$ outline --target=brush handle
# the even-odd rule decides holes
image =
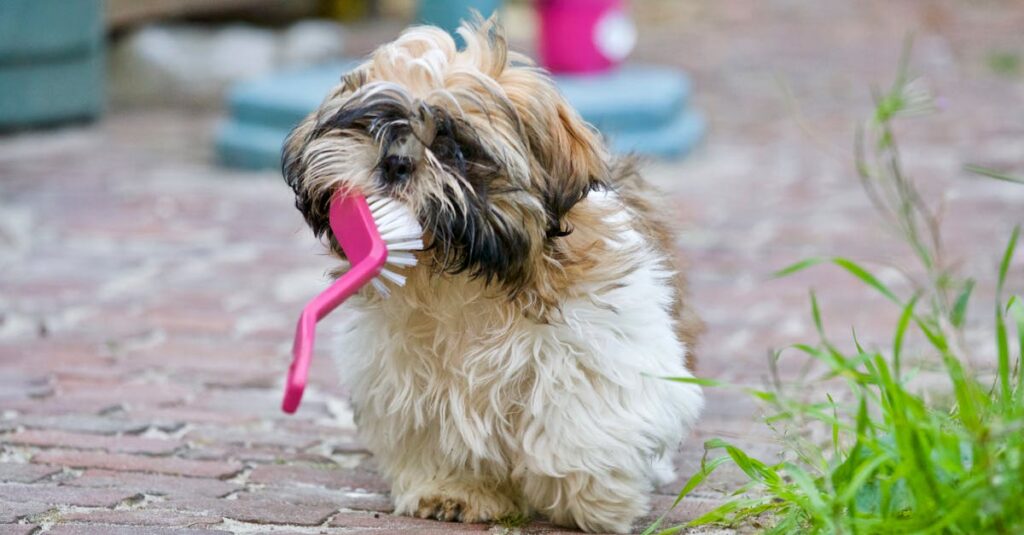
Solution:
[[[311,363],[316,334],[316,326],[318,321],[330,313],[378,273],[371,271],[367,277],[364,269],[372,266],[362,264],[355,266],[336,281],[325,291],[312,300],[303,310],[297,323],[295,337],[292,350],[293,358],[288,374],[282,410],[290,414],[296,411],[301,401],[308,378],[308,374]]]
[[[303,310],[298,321],[293,346],[293,358],[286,381],[282,410],[287,413],[294,413],[300,404],[307,381],[312,358],[317,322],[330,313],[379,274],[387,258],[387,248],[380,234],[364,195],[353,194],[334,197],[332,201],[329,215],[332,232],[351,263],[351,268],[335,282],[309,302]]]

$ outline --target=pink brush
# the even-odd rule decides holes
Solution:
[[[282,408],[285,413],[294,413],[300,404],[307,381],[314,345],[316,324],[370,281],[381,294],[387,296],[390,291],[383,279],[400,286],[405,283],[405,277],[386,268],[385,263],[405,268],[416,264],[416,258],[412,252],[423,248],[422,229],[412,214],[404,205],[383,197],[372,196],[369,200],[360,194],[337,195],[330,204],[329,217],[330,227],[337,241],[351,264],[351,268],[330,286],[306,305],[298,321],[293,347],[293,360],[288,374]]]

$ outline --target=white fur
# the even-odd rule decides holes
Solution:
[[[662,380],[660,376],[691,377],[684,364],[686,348],[677,338],[669,311],[674,297],[670,277],[655,249],[629,223],[633,217],[613,194],[597,192],[584,202],[610,211],[608,240],[622,247],[636,247],[637,265],[615,288],[578,286],[563,304],[560,319],[543,325],[511,310],[506,296],[464,276],[437,276],[430,303],[413,307],[399,295],[382,301],[361,295],[347,302],[335,316],[339,321],[336,354],[342,379],[351,395],[361,434],[391,485],[397,514],[416,514],[429,501],[448,499],[463,503],[463,520],[485,521],[534,510],[561,524],[576,525],[585,530],[627,532],[635,518],[645,512],[653,485],[671,476],[671,454],[693,426],[704,402],[698,386]]]

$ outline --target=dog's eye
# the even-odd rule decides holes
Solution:
[[[439,136],[435,139],[431,149],[437,158],[442,162],[458,169],[460,173],[465,174],[466,170],[465,158],[459,144],[453,138],[445,136]]]

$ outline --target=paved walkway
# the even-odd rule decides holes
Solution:
[[[390,516],[385,488],[355,435],[351,414],[326,358],[317,359],[306,401],[297,417],[280,414],[278,403],[295,314],[323,284],[327,262],[293,210],[290,192],[274,173],[237,173],[213,167],[209,148],[214,116],[173,111],[115,112],[99,125],[0,138],[0,534],[45,532],[58,534],[267,533],[440,533],[488,530],[487,526],[457,526]],[[806,288],[817,287],[828,326],[841,337],[854,324],[863,340],[887,340],[895,311],[837,272],[822,268],[783,281],[770,280],[772,270],[806,256],[838,253],[879,262],[907,258],[876,223],[853,178],[850,157],[853,127],[869,105],[869,87],[890,81],[905,30],[918,29],[914,64],[942,97],[942,113],[907,124],[902,139],[908,167],[932,192],[947,191],[947,231],[953,255],[990,290],[998,254],[1013,225],[1023,220],[1024,188],[973,179],[958,169],[971,161],[1024,172],[1024,65],[1011,66],[1023,51],[1024,9],[1010,2],[888,1],[858,2],[728,1],[682,9],[676,1],[653,0],[637,13],[645,28],[639,59],[678,64],[691,72],[713,129],[705,145],[685,163],[653,163],[649,174],[677,199],[684,234],[679,245],[690,258],[694,299],[710,327],[700,349],[700,374],[729,381],[758,384],[767,376],[766,350],[811,337]],[[701,441],[720,435],[767,456],[775,450],[753,404],[728,392],[712,391],[700,431],[682,449],[679,463],[685,476],[699,463]],[[671,515],[682,521],[713,505],[726,476]],[[670,502],[677,483],[655,497],[660,511]],[[556,532],[550,525],[531,524],[524,532]],[[356,32],[355,46],[380,37]],[[795,116],[784,86],[801,109]],[[791,373],[798,363],[785,361],[781,371]]]

